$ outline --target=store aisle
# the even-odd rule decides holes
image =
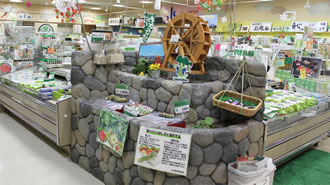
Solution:
[[[38,137],[32,133],[7,114],[0,113],[0,139],[1,143],[0,150],[0,184],[7,185],[46,185],[44,184],[53,185],[101,185],[103,183],[81,168],[76,164],[72,162],[67,158],[62,155],[47,144]]]

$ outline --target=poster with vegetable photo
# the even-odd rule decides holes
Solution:
[[[315,78],[319,78],[322,66],[322,59],[318,58],[308,57],[295,56],[293,61],[292,68],[292,74],[296,76],[300,76],[300,72],[304,67],[306,74],[307,77]]]
[[[121,156],[123,152],[124,147],[127,133],[128,125],[128,120],[125,119],[108,111],[102,110],[100,113],[99,123],[98,126],[98,130],[97,141],[109,148]]]

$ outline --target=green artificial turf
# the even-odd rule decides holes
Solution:
[[[285,164],[278,169],[275,174],[274,181],[273,185],[330,185],[330,153],[325,152],[314,149],[311,149],[300,156]]]

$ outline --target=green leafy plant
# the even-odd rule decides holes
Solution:
[[[191,128],[214,128],[214,122],[213,118],[209,117],[207,117],[203,120],[201,120],[197,121],[196,125],[195,125]]]
[[[133,70],[132,73],[135,74],[139,75],[142,71],[145,74],[150,74],[151,72],[151,70],[149,68],[150,63],[145,59],[143,58],[139,58],[138,63]]]

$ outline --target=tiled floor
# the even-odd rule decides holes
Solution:
[[[77,165],[70,161],[70,159],[64,156],[55,150],[37,136],[34,134],[11,117],[4,113],[0,113],[0,184],[3,185],[79,185],[102,185],[103,183],[81,168]]]
[[[328,137],[326,137],[326,138],[319,142],[317,146],[314,148],[316,149],[330,153],[330,138]]]

